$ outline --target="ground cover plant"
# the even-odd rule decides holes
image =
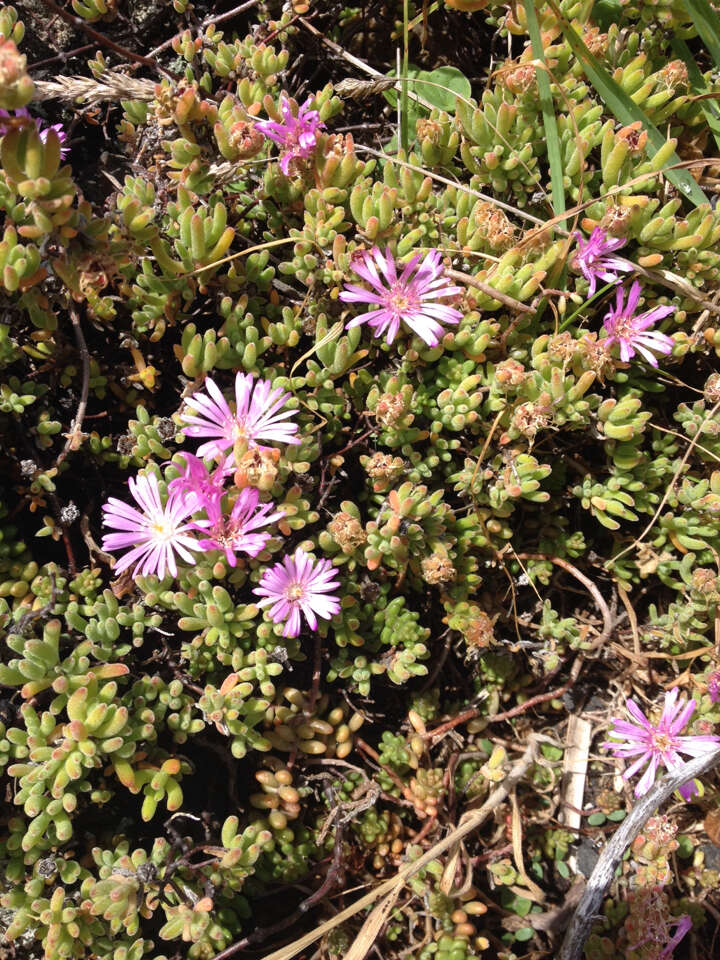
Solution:
[[[0,7],[0,766],[0,958],[225,959],[236,956],[422,960],[716,957],[720,944],[720,386],[720,8],[707,0],[499,0],[223,2],[179,0],[30,0]],[[598,853],[614,841],[618,855],[600,888]],[[585,917],[587,878],[601,900]],[[652,786],[668,771],[677,789]]]

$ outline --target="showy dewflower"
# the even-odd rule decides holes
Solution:
[[[234,466],[232,450],[236,442],[245,443],[249,449],[262,446],[261,441],[297,444],[301,442],[295,435],[298,428],[294,422],[284,422],[293,415],[294,410],[281,410],[292,394],[273,388],[270,380],[256,380],[252,375],[238,373],[235,382],[235,410],[231,409],[223,394],[212,379],[206,377],[205,386],[208,394],[198,392],[187,398],[186,403],[193,413],[181,413],[181,418],[188,426],[185,431],[189,436],[210,438],[197,449],[199,457],[215,458],[225,470]]]
[[[104,506],[103,525],[123,532],[105,534],[102,549],[109,551],[133,548],[117,561],[114,572],[120,573],[137,561],[133,576],[155,574],[162,579],[167,571],[177,577],[175,553],[188,563],[195,563],[191,551],[200,549],[198,543],[190,533],[191,525],[185,521],[199,507],[195,497],[176,490],[170,491],[164,506],[161,501],[158,480],[154,474],[129,479],[130,493],[143,512],[112,496]]]
[[[623,288],[617,289],[615,310],[610,310],[605,316],[603,326],[607,333],[606,338],[600,342],[608,349],[616,342],[619,347],[621,360],[627,362],[637,353],[641,354],[652,366],[657,367],[658,363],[654,353],[666,355],[671,354],[674,344],[673,339],[665,334],[649,329],[658,321],[675,312],[675,306],[659,306],[634,316],[642,290],[639,282],[633,282],[625,305]]]
[[[339,598],[326,595],[339,587],[339,581],[334,579],[336,572],[329,560],[323,559],[316,561],[299,547],[293,557],[288,556],[265,572],[255,593],[262,598],[258,604],[259,608],[271,605],[269,615],[275,623],[285,622],[283,637],[297,637],[301,627],[301,611],[312,630],[317,629],[317,616],[323,619],[329,619],[340,611]]]
[[[286,176],[290,176],[290,164],[293,160],[309,158],[315,150],[319,131],[326,127],[320,120],[318,111],[309,109],[312,98],[308,98],[306,102],[298,107],[297,115],[293,114],[289,99],[283,95],[280,101],[280,109],[284,122],[269,120],[256,122],[255,128],[279,145],[283,151],[280,160],[281,170]]]
[[[663,766],[669,771],[677,769],[683,762],[679,754],[686,754],[692,757],[699,757],[713,750],[720,742],[720,738],[711,735],[689,736],[679,736],[680,731],[686,726],[696,708],[696,702],[693,698],[687,703],[682,699],[678,702],[678,688],[674,688],[665,694],[664,706],[658,723],[654,726],[631,698],[626,699],[626,707],[634,722],[613,718],[614,727],[610,732],[610,736],[627,742],[621,743],[610,741],[602,745],[617,757],[638,758],[623,772],[623,779],[628,780],[647,763],[647,768],[635,788],[635,795],[639,798],[646,794],[654,782],[658,767]],[[692,781],[680,787],[680,792],[687,801],[698,790]]]
[[[27,108],[23,107],[11,112],[4,110],[0,110],[0,136],[4,136],[11,128],[12,124],[8,122],[3,123],[3,120],[10,121],[15,118],[21,117],[34,122],[40,138],[43,143],[47,142],[48,133],[51,129],[57,134],[61,147],[60,153],[62,159],[65,159],[69,152],[69,147],[62,146],[67,140],[67,134],[62,124],[57,124],[46,126],[40,118],[35,117],[33,118]]]
[[[187,452],[183,452],[182,455],[185,461],[185,470],[182,475],[172,480],[168,485],[169,491],[177,491],[185,495],[194,495],[198,503],[204,504],[208,501],[220,500],[224,493],[224,483],[225,477],[229,471],[225,471],[222,466],[218,466],[211,474],[203,460]]]
[[[236,567],[236,553],[243,553],[254,558],[261,552],[271,535],[266,532],[254,532],[285,516],[285,511],[271,512],[275,505],[271,503],[258,506],[259,492],[253,488],[244,488],[237,497],[229,515],[223,513],[220,499],[216,498],[209,499],[203,505],[208,519],[192,525],[203,534],[197,543],[202,550],[224,550],[229,566]]]
[[[625,238],[611,238],[601,227],[595,227],[589,239],[585,240],[579,232],[574,233],[577,243],[577,249],[570,262],[571,267],[581,273],[587,280],[589,284],[588,295],[592,296],[596,291],[598,278],[606,283],[619,280],[618,271],[622,273],[632,270],[632,264],[626,260],[608,255],[624,246],[627,242]]]
[[[422,261],[419,254],[413,257],[398,276],[395,260],[389,248],[384,255],[375,246],[370,252],[364,251],[352,261],[352,269],[371,286],[372,291],[350,283],[338,297],[344,302],[375,304],[377,308],[353,318],[347,325],[348,329],[367,322],[379,338],[387,333],[386,342],[390,345],[397,336],[402,322],[430,346],[436,346],[444,333],[442,323],[456,325],[462,318],[462,313],[454,308],[434,301],[461,293],[463,288],[450,285],[444,274],[440,252],[431,249]]]

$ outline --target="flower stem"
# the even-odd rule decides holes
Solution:
[[[564,331],[582,311],[609,290],[616,286],[618,281],[615,280],[598,289],[593,296],[582,303],[558,328],[558,332]]]

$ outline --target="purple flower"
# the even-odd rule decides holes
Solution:
[[[280,100],[280,110],[285,122],[269,120],[257,122],[254,127],[283,148],[280,163],[281,170],[286,176],[290,176],[290,162],[296,160],[309,158],[314,152],[317,142],[318,132],[326,126],[320,121],[318,111],[309,109],[311,97],[302,105],[298,107],[297,115],[293,114],[289,99],[283,94]]]
[[[194,495],[198,503],[221,499],[224,494],[224,479],[228,472],[219,465],[211,474],[203,460],[184,451],[182,455],[185,461],[185,473],[172,480],[168,485],[169,491],[177,491],[186,496]]]
[[[103,524],[124,532],[106,534],[103,540],[103,550],[113,551],[133,547],[115,564],[115,573],[121,572],[137,562],[132,576],[156,574],[162,579],[167,571],[177,577],[175,553],[188,563],[195,563],[191,551],[200,549],[197,542],[190,534],[191,525],[184,522],[198,507],[196,498],[176,490],[170,491],[164,506],[161,501],[158,480],[154,474],[129,479],[130,493],[143,512],[111,496],[103,507]]]
[[[266,532],[253,532],[285,516],[284,510],[271,513],[275,505],[271,503],[258,506],[259,492],[253,488],[244,488],[237,497],[229,515],[223,515],[220,498],[214,497],[207,500],[203,505],[208,519],[192,525],[205,536],[198,541],[198,546],[204,550],[224,550],[227,561],[231,567],[235,567],[237,562],[235,554],[240,552],[252,557],[258,556],[270,538],[270,534]]]
[[[627,742],[621,743],[611,741],[603,744],[604,748],[611,750],[617,757],[638,758],[623,772],[623,779],[629,779],[648,763],[647,768],[635,788],[635,795],[639,798],[646,794],[654,782],[658,767],[662,765],[669,771],[675,770],[682,765],[681,753],[697,757],[712,751],[720,742],[720,738],[713,736],[678,736],[681,730],[686,726],[696,707],[696,702],[693,698],[686,704],[682,699],[678,702],[678,688],[674,688],[665,694],[664,706],[659,722],[654,726],[631,698],[626,699],[626,707],[634,722],[613,718],[614,728],[610,731],[610,735]],[[698,790],[692,781],[680,787],[680,792],[687,801]]]
[[[189,436],[210,438],[198,448],[198,457],[211,457],[217,460],[224,470],[229,470],[234,464],[232,450],[236,442],[245,443],[249,449],[262,447],[261,441],[271,441],[297,445],[301,442],[296,436],[297,424],[285,422],[295,411],[281,409],[292,395],[278,388],[274,389],[270,380],[255,380],[252,375],[238,373],[235,382],[235,411],[231,409],[220,390],[212,379],[206,377],[205,386],[208,394],[197,392],[185,400],[193,412],[181,414],[181,419],[189,425],[186,430]]]
[[[364,251],[352,261],[352,269],[371,286],[371,291],[356,285],[347,285],[340,295],[341,301],[375,304],[377,308],[356,317],[347,324],[348,329],[367,322],[378,337],[387,333],[386,342],[390,345],[396,337],[402,322],[430,346],[436,346],[444,333],[442,324],[457,324],[462,318],[462,313],[452,307],[434,302],[441,298],[461,293],[463,288],[451,285],[444,276],[440,252],[432,249],[421,262],[421,255],[414,256],[404,268],[402,274],[398,276],[395,260],[388,247],[384,256],[376,246],[370,252]]]
[[[69,147],[63,146],[67,139],[67,135],[62,124],[58,123],[47,127],[40,118],[33,118],[27,109],[24,107],[11,112],[4,110],[0,110],[0,136],[4,136],[12,126],[8,123],[3,124],[3,119],[9,120],[16,117],[23,117],[34,121],[40,138],[43,143],[47,142],[48,133],[51,129],[57,134],[61,147],[60,154],[62,159],[65,159],[69,152]]]
[[[596,227],[587,241],[580,233],[576,232],[577,249],[570,263],[571,267],[581,273],[587,280],[589,284],[588,295],[592,296],[596,292],[597,280],[601,278],[605,283],[619,280],[618,271],[625,272],[632,270],[632,265],[627,260],[607,255],[624,246],[627,241],[623,238],[610,238],[600,227]]]
[[[323,619],[329,619],[341,610],[338,597],[325,595],[339,587],[339,581],[334,579],[336,572],[329,560],[323,559],[316,561],[299,547],[293,557],[288,556],[265,572],[255,593],[262,598],[257,606],[264,607],[272,604],[269,614],[274,623],[286,622],[283,637],[297,637],[301,627],[301,611],[312,630],[318,629],[316,615]]]
[[[627,362],[638,352],[654,367],[658,367],[658,362],[653,352],[667,355],[671,353],[674,345],[672,338],[660,332],[649,329],[653,324],[675,312],[675,306],[659,306],[634,316],[642,290],[641,286],[637,281],[632,284],[625,305],[622,287],[616,291],[616,308],[605,315],[603,326],[608,336],[602,341],[608,350],[616,342],[619,346],[621,360]]]

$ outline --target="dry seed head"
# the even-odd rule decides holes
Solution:
[[[328,525],[328,531],[345,554],[351,554],[367,541],[367,535],[362,525],[358,519],[341,510]]]
[[[516,229],[504,212],[493,204],[480,200],[475,206],[473,213],[473,218],[476,228],[485,238],[493,251],[503,251],[512,246],[516,237]]]
[[[501,75],[501,81],[507,89],[515,95],[519,96],[536,87],[536,72],[535,67],[530,64],[521,64],[511,71],[505,72]]]
[[[263,146],[265,139],[261,132],[257,130],[255,126],[244,121],[238,121],[231,126],[228,139],[231,145],[237,152],[239,159],[245,159],[250,158],[255,156],[259,153]]]
[[[443,125],[434,120],[427,118],[419,118],[416,123],[417,134],[418,140],[427,141],[437,146],[441,141],[443,129]]]
[[[524,403],[517,407],[513,415],[512,424],[519,433],[530,439],[534,438],[538,431],[548,426],[551,421],[552,406],[550,395],[543,393],[536,402]]]
[[[361,462],[366,472],[373,482],[375,492],[382,492],[389,489],[403,474],[405,470],[405,463],[401,458],[377,452],[368,458],[361,458]]]
[[[704,399],[709,404],[714,405],[720,401],[720,373],[712,373],[704,385]]]
[[[480,611],[476,617],[469,621],[464,631],[465,641],[468,647],[476,650],[483,649],[491,646],[495,643],[494,626],[494,620],[485,611]]]
[[[449,558],[435,553],[421,560],[422,576],[426,583],[433,585],[438,585],[451,582],[457,578],[457,572]]]
[[[237,462],[237,469],[234,476],[234,483],[241,488],[249,486],[265,491],[269,490],[275,482],[278,472],[277,464],[280,456],[280,450],[273,448],[257,448],[248,450],[240,456]]]
[[[597,57],[603,57],[607,51],[609,43],[609,37],[607,33],[601,33],[598,27],[591,27],[584,32],[583,37],[585,44],[593,55]]]
[[[608,234],[614,237],[625,236],[632,217],[632,208],[613,203],[606,211],[599,224]]]
[[[405,415],[405,405],[402,397],[398,394],[386,393],[381,395],[377,403],[374,413],[378,422],[385,426],[390,427],[394,426]]]
[[[669,89],[675,91],[681,88],[686,88],[688,84],[688,72],[687,67],[682,60],[677,59],[669,62],[660,70],[660,74],[664,82]]]
[[[518,386],[523,383],[527,376],[524,365],[518,361],[511,359],[499,362],[495,369],[495,376],[499,385],[503,387],[509,386],[514,387]]]

